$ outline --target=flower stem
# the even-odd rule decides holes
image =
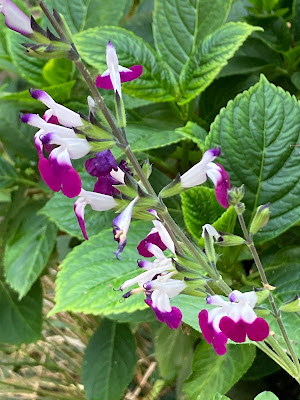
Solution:
[[[248,232],[243,215],[238,213],[238,219],[242,229],[245,238],[252,255],[255,263],[260,275],[263,285],[266,289],[271,286],[269,284],[257,251],[252,239]],[[280,313],[277,308],[274,298],[270,290],[269,293],[268,298],[272,308],[274,316],[281,332],[290,354],[292,358],[298,372],[300,375],[300,366],[298,358],[295,353],[287,334],[284,326],[282,322]]]

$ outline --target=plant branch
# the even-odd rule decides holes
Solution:
[[[248,245],[261,278],[264,287],[267,289],[270,287],[265,273],[261,262],[255,246],[252,239],[248,232],[243,215],[242,214],[237,216],[242,229],[243,233]],[[270,303],[277,323],[281,332],[290,354],[297,369],[298,373],[300,373],[300,366],[298,357],[295,353],[287,334],[284,326],[282,322],[280,313],[277,308],[274,298],[270,290],[268,297]]]

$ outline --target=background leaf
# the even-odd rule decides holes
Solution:
[[[132,0],[114,0],[113,5],[111,2],[104,0],[91,0],[88,2],[88,7],[84,29],[85,29],[107,25],[118,25],[119,21],[123,17],[125,10],[132,5]]]
[[[255,346],[246,344],[242,345],[228,345],[226,354],[222,356],[217,355],[211,346],[203,341],[197,346],[195,351],[192,368],[193,372],[184,385],[184,391],[187,393],[189,400],[212,400],[216,392],[224,394],[238,381],[251,365],[255,357]]]
[[[40,283],[37,281],[28,294],[20,301],[18,301],[17,294],[10,290],[4,283],[0,282],[0,317],[1,323],[0,338],[0,342],[18,345],[22,343],[29,343],[37,340],[41,337],[42,319],[42,291]]]
[[[27,216],[7,242],[4,255],[4,264],[6,280],[14,290],[18,292],[20,298],[24,297],[30,289],[33,283],[37,280],[47,263],[55,244],[57,230],[54,224],[48,221],[46,217],[32,213]]]
[[[8,187],[15,183],[18,176],[16,171],[14,168],[11,163],[10,163],[2,157],[0,157],[0,188],[3,188]]]
[[[188,60],[183,69],[180,76],[180,80],[183,93],[183,99],[179,101],[181,105],[188,102],[205,90],[205,89],[217,76],[221,70],[227,63],[227,62],[234,54],[250,34],[258,28],[252,26],[245,23],[238,22],[236,23],[232,22],[226,24],[210,35],[208,35],[196,50],[192,57]]]
[[[143,73],[140,78],[122,85],[122,89],[127,93],[134,96],[158,102],[161,101],[170,101],[174,100],[173,87],[175,85],[173,75],[164,61],[161,61],[155,52],[143,39],[124,29],[117,27],[102,27],[89,29],[74,36],[75,42],[79,52],[85,61],[92,66],[101,74],[107,69],[105,48],[110,39],[116,48],[120,65],[127,67],[131,67],[132,65],[139,64],[143,66]]]
[[[124,391],[132,379],[136,361],[136,346],[134,338],[127,324],[121,324],[105,319],[100,324],[100,325],[91,339],[86,349],[82,369],[82,378],[87,398],[87,400],[117,400],[121,398]]]
[[[62,311],[82,312],[95,315],[100,314],[104,315],[117,314],[125,312],[130,313],[136,310],[141,310],[147,307],[144,301],[144,294],[140,294],[134,295],[122,302],[122,293],[114,291],[113,288],[118,289],[123,282],[136,276],[140,273],[136,263],[138,258],[138,253],[136,248],[139,243],[149,232],[152,224],[144,222],[136,222],[131,224],[126,247],[122,255],[122,261],[117,260],[114,254],[117,248],[117,244],[113,239],[112,230],[107,230],[102,232],[76,247],[69,253],[61,265],[61,269],[58,274],[57,279],[56,304],[51,313]]]
[[[299,220],[300,200],[300,192],[297,150],[289,145],[299,142],[300,122],[299,104],[296,99],[282,89],[271,84],[263,76],[258,84],[238,96],[223,109],[212,125],[206,144],[209,148],[219,145],[226,156],[219,161],[229,173],[232,184],[238,186],[245,183],[245,202],[248,210],[247,219],[249,223],[257,206],[271,201],[271,216],[269,222],[255,237],[259,242],[274,238],[287,229]]]
[[[88,0],[66,0],[62,1],[58,0],[45,0],[46,5],[52,10],[54,8],[60,13],[62,14],[66,21],[72,33],[75,33],[83,29],[85,23],[87,10],[87,6]]]
[[[218,28],[225,22],[231,5],[231,0],[216,0],[212,2],[208,0],[155,0],[155,4],[153,18],[153,30],[155,45],[159,55],[166,60],[168,64],[172,69],[174,73],[178,78],[183,66],[191,56],[199,42]]]

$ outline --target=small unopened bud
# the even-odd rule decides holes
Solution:
[[[240,245],[245,244],[245,239],[242,238],[242,237],[232,234],[222,232],[218,232],[220,233],[220,236],[217,242],[218,245],[224,247],[232,246],[236,246]]]
[[[178,194],[184,190],[184,188],[181,184],[181,178],[179,172],[172,182],[163,188],[159,194],[159,195],[161,198],[165,198],[173,196],[177,194]]]
[[[256,211],[256,213],[252,221],[250,228],[250,232],[253,236],[255,234],[263,227],[268,223],[270,215],[270,203],[267,203],[267,204],[259,206]]]
[[[298,295],[296,295],[293,299],[288,302],[287,302],[280,306],[280,311],[287,312],[300,312],[300,299]]]
[[[231,188],[228,192],[227,194],[227,198],[229,205],[231,205],[235,206],[239,203],[240,203],[244,196],[245,192],[245,189],[243,184],[242,186],[238,188],[236,187]]]

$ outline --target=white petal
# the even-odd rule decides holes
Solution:
[[[222,177],[221,170],[219,166],[212,162],[207,165],[207,171],[206,169],[207,176],[211,179],[215,186],[217,186],[218,183]]]
[[[121,82],[119,70],[119,64],[118,59],[115,48],[114,47],[111,42],[109,42],[106,48],[106,59],[111,81],[115,92],[119,92],[118,93],[122,98],[121,86]]]
[[[173,242],[167,230],[163,224],[159,221],[157,220],[153,220],[155,221],[152,221],[154,225],[157,230],[162,241],[173,254],[175,254],[175,247]]]
[[[209,224],[205,224],[202,228],[202,237],[204,237],[204,231],[205,229],[208,233],[210,237],[214,237],[216,241],[217,241],[220,236],[219,234],[213,226]]]
[[[84,198],[87,203],[91,205],[92,209],[96,211],[106,211],[111,209],[117,206],[117,203],[112,196],[110,196],[98,193],[87,191],[86,191],[82,189],[80,193],[80,196]]]
[[[172,309],[171,308],[170,302],[167,294],[158,290],[154,290],[154,291],[151,296],[152,301],[153,303],[153,307],[157,308],[159,311],[164,312],[171,312]]]
[[[116,172],[113,168],[112,171],[110,173],[111,176],[119,182],[123,184],[124,184],[124,175],[125,175],[123,171],[119,168],[118,169]]]

